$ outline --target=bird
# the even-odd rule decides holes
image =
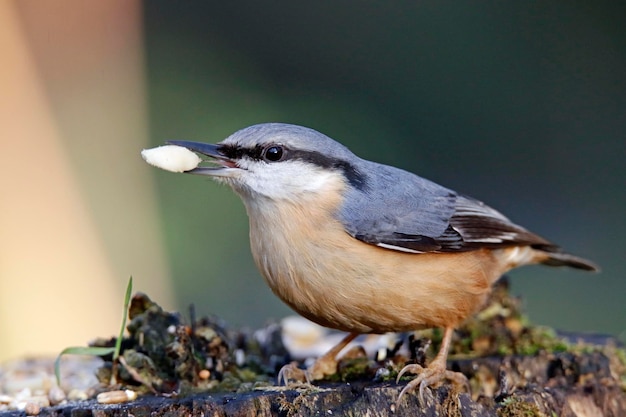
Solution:
[[[510,269],[531,264],[565,266],[587,271],[599,271],[598,265],[563,251],[560,247],[514,223],[498,211],[478,200],[401,169],[360,158],[342,144],[311,128],[283,123],[263,123],[241,129],[217,144],[170,140],[168,144],[182,147],[202,156],[210,164],[190,169],[188,173],[208,176],[228,186],[241,197],[248,216],[251,252],[257,267],[274,294],[299,314],[320,325],[347,332],[346,337],[304,372],[288,364],[278,373],[280,379],[320,379],[337,371],[337,357],[344,347],[360,334],[414,331],[429,328],[443,328],[442,344],[434,359],[426,367],[409,363],[399,372],[397,381],[407,372],[418,375],[400,391],[396,404],[405,393],[419,389],[420,400],[426,388],[435,387],[448,380],[456,384],[468,384],[465,375],[445,369],[453,330],[483,306],[494,282]]]

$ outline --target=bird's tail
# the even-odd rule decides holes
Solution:
[[[562,251],[557,247],[549,246],[545,247],[534,247],[541,251],[546,255],[545,259],[541,259],[540,263],[551,266],[566,266],[587,271],[598,272],[600,271],[600,267],[591,261],[580,257],[578,257]]]

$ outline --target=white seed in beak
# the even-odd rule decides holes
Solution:
[[[167,171],[175,172],[179,173],[189,171],[197,167],[202,162],[201,158],[193,152],[184,147],[172,145],[165,145],[165,146],[142,150],[141,154],[144,160],[149,164]]]

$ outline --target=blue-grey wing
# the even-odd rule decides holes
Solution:
[[[494,248],[518,245],[531,245],[539,247],[554,247],[551,243],[540,237],[513,223],[500,213],[479,201],[462,195],[411,173],[391,167],[364,161],[363,170],[367,173],[362,187],[350,189],[340,213],[340,218],[347,232],[356,239],[388,249],[412,253],[435,252],[454,252],[472,250],[484,247]]]

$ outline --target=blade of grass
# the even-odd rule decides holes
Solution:
[[[119,335],[116,341],[114,354],[113,355],[113,361],[115,362],[119,355],[121,349],[121,345],[124,333],[126,327],[126,323],[128,316],[128,310],[132,292],[132,283],[133,279],[130,275],[127,287],[125,297],[123,315],[121,327]]]
[[[128,316],[128,309],[132,292],[132,276],[130,276],[126,290],[122,322],[120,332],[115,344],[115,347],[69,347],[65,349],[60,353],[55,361],[54,368],[57,383],[60,387],[60,361],[62,356],[66,354],[74,354],[98,356],[113,354],[113,360],[112,385],[114,384],[115,374],[115,366],[121,350],[121,345],[125,329]]]
[[[119,335],[116,341],[115,348],[113,353],[111,374],[110,385],[112,386],[117,383],[116,378],[118,359],[121,350],[121,346],[126,326],[126,322],[128,317],[128,310],[132,292],[132,276],[130,276],[128,282],[124,301],[124,305],[122,321]]]
[[[99,356],[103,356],[114,353],[114,347],[68,347],[63,350],[57,357],[54,364],[54,370],[57,383],[59,387],[61,386],[60,379],[60,361],[62,356],[66,354],[84,355]]]

